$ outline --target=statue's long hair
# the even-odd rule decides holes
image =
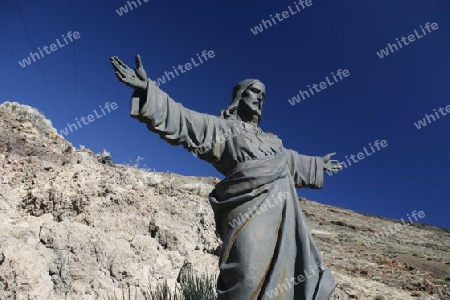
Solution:
[[[260,82],[259,80],[255,79],[246,79],[242,81],[241,81],[234,86],[232,94],[232,100],[229,106],[223,110],[221,112],[219,116],[225,119],[236,120],[240,120],[237,113],[238,108],[241,98],[242,93],[252,84],[256,82]],[[259,116],[258,123],[262,120]]]

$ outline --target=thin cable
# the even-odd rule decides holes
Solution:
[[[22,12],[18,3],[17,0],[13,0],[18,10],[28,38],[33,52],[33,49],[35,49],[27,26],[23,16]],[[40,72],[41,75],[44,81],[45,85],[50,97],[52,104],[52,105],[56,112],[56,106],[47,81],[44,74],[40,64],[39,59],[37,61]]]
[[[67,18],[65,15],[66,10],[65,7],[66,7],[64,1],[60,1],[61,5],[62,5],[61,9],[61,13],[59,14],[62,19],[63,20],[58,20],[62,23],[61,24],[60,28],[66,28],[65,24],[65,20],[67,20]],[[69,87],[69,80],[70,66],[66,68],[64,63],[64,84],[67,91]],[[67,96],[68,102],[69,112],[73,113],[72,107],[71,98]],[[65,51],[64,56],[67,59],[64,59],[65,62],[69,62],[70,58],[70,53],[67,51]]]
[[[5,19],[8,26],[8,29],[11,35],[12,40],[15,45],[17,53],[23,53],[26,52],[21,50],[23,50],[21,46],[19,46],[19,44],[13,31],[13,27],[11,24],[9,14],[6,6],[4,6],[4,9]],[[34,94],[38,94],[36,91],[36,87],[33,85],[32,85],[34,92]],[[28,75],[26,76],[30,76],[28,72],[24,72]]]
[[[75,43],[72,42],[73,48],[73,60],[74,70],[75,90],[76,105],[77,111],[77,116],[81,115],[80,114],[80,110],[79,112],[81,101],[79,100],[78,93],[78,84],[77,77],[76,58],[76,48]],[[72,32],[75,32],[75,27],[74,8],[74,0],[71,0],[71,7],[72,27]]]

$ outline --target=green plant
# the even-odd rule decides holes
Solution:
[[[215,277],[207,275],[203,277],[194,276],[190,270],[184,275],[180,276],[180,280],[182,299],[185,300],[216,300],[217,296],[215,292],[215,286],[216,282]]]
[[[100,300],[106,299],[109,300],[137,300],[141,299],[150,300],[217,300],[217,295],[215,291],[216,283],[216,277],[208,275],[201,277],[193,275],[192,271],[188,270],[187,272],[182,274],[179,279],[179,284],[173,292],[166,281],[160,283],[153,289],[148,287],[144,289],[141,287],[134,287],[135,293],[131,293],[131,288],[129,284],[127,287],[122,287],[121,295],[118,298],[115,293],[111,296],[108,292],[106,296],[101,297],[99,292],[97,290],[94,294],[95,299]],[[138,296],[137,290],[139,289],[142,296]]]
[[[158,285],[155,290],[151,290],[147,293],[149,294],[144,293],[145,299],[152,300],[183,300],[180,295],[175,290],[175,293],[172,293],[167,283],[167,281],[162,282],[164,283]]]

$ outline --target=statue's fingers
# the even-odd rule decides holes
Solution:
[[[113,58],[112,56],[113,60],[121,64],[124,64],[120,59],[118,56],[113,56]]]
[[[333,167],[332,168],[336,169],[340,169],[343,167],[341,165],[335,164],[331,166]]]
[[[111,65],[113,65],[114,68],[117,64],[117,63],[114,57],[110,57],[110,61]]]
[[[121,81],[122,81],[124,77],[123,76],[120,72],[116,71],[115,74],[117,78]]]
[[[119,80],[120,81],[125,83],[126,81],[127,83],[126,78],[121,72],[116,71],[115,74],[116,76]]]
[[[118,72],[119,70],[117,66],[112,62],[111,63],[111,64],[115,72]]]
[[[335,152],[327,154],[327,156],[331,157],[332,156],[336,155],[337,153],[338,152]]]
[[[127,65],[123,62],[117,57],[115,57],[115,62],[123,68],[126,69],[131,69],[127,66],[129,65]]]
[[[113,65],[118,66],[123,66],[124,64],[124,63],[120,61],[120,59],[116,56],[112,56],[111,58],[110,56],[110,61]]]
[[[126,68],[116,62],[114,62],[115,70],[121,73],[125,77],[129,74],[131,70],[128,68]]]
[[[135,58],[136,66],[137,68],[142,67],[142,62],[141,58],[139,54],[137,54]]]
[[[117,60],[113,59],[110,60],[110,61],[115,70],[119,70],[121,69],[123,70],[124,68]]]

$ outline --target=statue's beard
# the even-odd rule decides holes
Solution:
[[[261,110],[256,106],[258,105],[249,105],[243,101],[242,100],[246,98],[241,98],[239,102],[239,107],[238,105],[237,112],[238,118],[245,122],[252,122],[257,124],[260,122],[261,116]]]

